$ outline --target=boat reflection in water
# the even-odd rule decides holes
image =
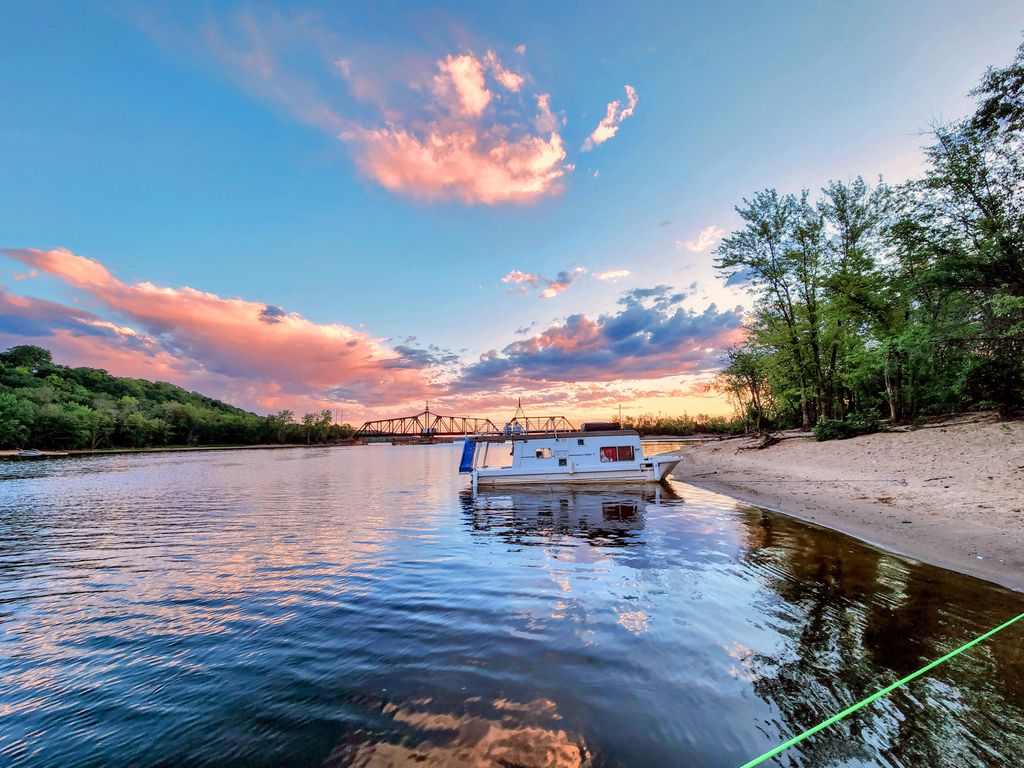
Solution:
[[[622,547],[640,544],[647,506],[683,501],[681,496],[669,485],[623,486],[608,485],[597,487],[554,485],[543,487],[520,487],[489,491],[465,492],[461,497],[464,508],[471,516],[472,530],[492,533],[511,542],[526,545],[546,544],[553,537],[569,536],[583,539],[595,546]]]
[[[611,627],[632,634],[645,632],[648,617],[628,600],[609,600],[598,609],[588,597],[588,590],[606,591],[590,570],[595,560],[629,559],[626,548],[643,546],[645,515],[659,505],[683,503],[679,494],[669,485],[622,485],[590,486],[557,485],[508,488],[484,492],[459,494],[468,529],[489,552],[498,541],[513,545],[508,550],[536,560],[527,577],[515,579],[503,603],[504,618],[470,644],[491,648],[490,656],[478,662],[487,668],[488,684],[477,684],[475,696],[445,689],[437,683],[431,695],[380,702],[377,727],[357,731],[336,748],[325,763],[330,768],[355,765],[494,766],[551,766],[555,768],[583,768],[596,763],[586,735],[573,726],[582,723],[577,705],[566,712],[523,671],[537,663],[535,642],[560,655],[577,642],[595,649],[606,645],[594,628],[603,623],[590,613],[601,612]],[[555,599],[543,599],[544,611],[533,601],[545,594]],[[534,596],[526,606],[520,600],[527,594]],[[622,564],[629,574],[637,565]],[[523,644],[534,650],[525,654]]]

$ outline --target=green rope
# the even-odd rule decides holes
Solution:
[[[918,670],[884,688],[813,727],[794,737],[756,758],[744,764],[739,768],[752,768],[778,755],[790,747],[803,741],[812,735],[824,729],[931,670],[941,664],[980,643],[1024,618],[1024,612]]]

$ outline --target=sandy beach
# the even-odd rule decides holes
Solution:
[[[1024,590],[1024,422],[966,418],[904,432],[891,432],[820,443],[809,437],[790,438],[763,450],[745,450],[760,441],[746,438],[688,444],[681,449],[687,460],[673,473],[676,479],[856,536],[879,547],[919,560],[989,580],[1019,590]]]

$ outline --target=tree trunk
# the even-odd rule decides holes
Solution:
[[[835,383],[837,359],[837,344],[833,344],[831,348],[830,358],[822,386],[821,417],[828,419],[834,418],[835,413]]]
[[[887,397],[889,405],[890,417],[894,422],[903,419],[904,411],[902,404],[902,383],[903,361],[904,355],[900,351],[890,348],[887,352],[885,361],[884,376]]]

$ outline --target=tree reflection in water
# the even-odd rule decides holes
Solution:
[[[741,651],[738,656],[756,694],[775,708],[780,721],[765,725],[766,736],[780,741],[806,729],[1024,610],[1024,597],[986,583],[889,556],[854,540],[775,515],[751,510],[745,524],[745,561],[759,574],[763,587],[759,608],[774,631],[786,639],[769,652]],[[868,765],[921,766],[1016,765],[1024,738],[1024,643],[1016,627],[972,649],[916,681],[791,749],[785,760],[800,766]]]

